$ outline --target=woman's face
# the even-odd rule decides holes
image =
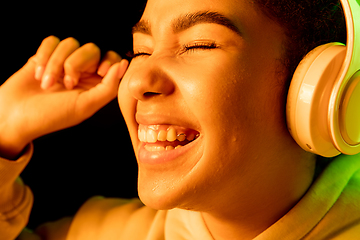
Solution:
[[[260,195],[262,185],[274,178],[292,177],[275,175],[283,163],[282,158],[298,156],[301,151],[294,143],[286,130],[284,112],[285,107],[284,94],[285,83],[282,64],[284,35],[282,28],[263,15],[251,1],[239,0],[149,0],[141,20],[133,29],[135,57],[121,83],[118,94],[120,106],[127,124],[139,165],[139,195],[144,203],[154,208],[163,209],[178,207],[187,209],[202,210],[210,209],[237,196],[237,200],[250,201]]]

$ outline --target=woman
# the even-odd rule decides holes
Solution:
[[[73,219],[66,219],[40,227],[35,233],[45,239],[102,239],[323,239],[340,236],[346,239],[359,233],[359,184],[355,173],[360,167],[352,157],[344,164],[343,157],[336,159],[315,182],[316,156],[301,149],[291,137],[287,130],[284,112],[288,85],[295,67],[308,50],[320,44],[325,35],[332,34],[326,41],[340,40],[344,30],[324,32],[319,37],[307,38],[327,24],[341,15],[340,7],[331,3],[314,3],[310,5],[269,3],[265,1],[207,0],[196,1],[188,0],[149,0],[141,20],[133,27],[134,57],[130,65],[114,52],[109,52],[100,63],[99,50],[94,44],[80,46],[75,39],[67,39],[61,42],[55,37],[45,39],[37,52],[22,69],[10,78],[0,89],[1,119],[0,152],[4,183],[1,189],[5,197],[0,204],[4,218],[0,226],[9,240],[25,226],[32,199],[30,191],[18,181],[12,184],[32,155],[31,141],[42,135],[77,124],[87,118],[115,97],[118,84],[121,79],[118,95],[120,107],[128,127],[139,166],[138,190],[140,198],[146,207],[136,200],[129,203],[114,199],[93,198],[86,202]],[[304,15],[313,20],[325,19],[319,26],[304,20]],[[336,176],[332,173],[340,168],[342,172]],[[26,239],[28,233],[22,232],[22,239]],[[344,28],[341,21],[336,26]]]

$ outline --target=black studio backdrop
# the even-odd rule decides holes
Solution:
[[[34,203],[28,227],[33,228],[44,222],[56,220],[62,217],[74,215],[80,206],[88,199],[93,196],[100,195],[107,197],[113,197],[128,198],[137,197],[137,166],[127,129],[118,107],[117,98],[92,117],[81,124],[77,126],[42,137],[34,141],[35,152],[32,159],[21,175],[24,181],[32,190],[34,194]],[[1,35],[1,84],[24,64],[30,56],[34,54],[42,40],[49,35],[54,35],[62,39],[69,37],[74,37],[82,44],[93,42],[99,46],[103,54],[109,50],[113,50],[124,56],[132,47],[131,27],[140,19],[145,0],[120,1],[88,1],[83,3],[76,1],[69,2],[53,1],[39,2],[29,1],[25,3],[21,2],[9,2],[2,7],[1,22],[2,26]]]

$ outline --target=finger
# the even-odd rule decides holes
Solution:
[[[64,63],[67,57],[69,57],[78,47],[79,49],[79,43],[76,39],[72,38],[67,38],[59,43],[58,45],[51,56],[46,66],[43,76],[41,86],[43,89],[47,89],[53,85],[60,77],[63,72],[64,68]]]
[[[97,74],[101,76],[102,77],[104,77],[107,73],[111,66],[116,63],[121,61],[122,59],[120,55],[113,51],[108,51],[104,57],[98,69],[98,70]]]
[[[101,84],[108,86],[109,89],[115,89],[115,94],[117,94],[118,88],[120,81],[124,75],[129,65],[129,62],[125,59],[124,59],[119,62],[115,64],[110,68],[108,72],[103,79]],[[116,69],[118,70],[114,73],[109,74],[111,69]],[[116,75],[111,75],[114,74]]]
[[[42,78],[45,68],[46,65],[51,55],[59,43],[60,41],[57,37],[53,36],[48,36],[50,37],[45,38],[42,42],[36,53],[34,58],[36,63],[35,74],[35,79],[40,81]]]
[[[96,72],[100,59],[100,49],[96,45],[92,43],[88,43],[83,46],[72,53],[71,56],[67,58],[64,64],[64,71],[65,75],[64,80],[64,84],[67,89],[72,89],[78,84],[80,77],[82,73],[88,73],[92,74]]]
[[[103,79],[102,82],[97,85],[93,88],[83,93],[78,103],[78,108],[76,112],[84,116],[90,116],[100,109],[100,108],[104,106],[109,102],[116,97],[119,84],[120,80],[125,73],[129,63],[127,60],[123,60],[119,63],[117,63],[112,66],[111,67],[106,75]]]

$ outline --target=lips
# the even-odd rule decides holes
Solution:
[[[145,150],[152,152],[158,152],[175,150],[188,144],[197,139],[201,135],[198,131],[191,129],[185,128],[180,126],[168,125],[142,125],[140,124],[138,128],[138,138],[144,145]]]

